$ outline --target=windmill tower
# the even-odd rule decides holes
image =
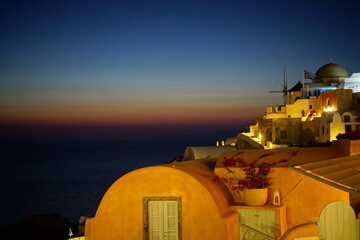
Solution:
[[[287,78],[286,69],[284,66],[283,75],[283,89],[281,90],[274,91],[270,91],[270,93],[283,93],[283,105],[286,105],[288,102],[288,95],[287,82]]]

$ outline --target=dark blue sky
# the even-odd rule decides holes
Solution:
[[[7,1],[0,6],[0,123],[42,124],[113,125],[231,125],[250,121],[268,105],[282,104],[281,95],[271,95],[267,91],[281,88],[283,67],[287,67],[290,88],[299,80],[303,69],[313,72],[331,60],[345,67],[349,73],[360,72],[360,62],[359,1],[132,1]]]

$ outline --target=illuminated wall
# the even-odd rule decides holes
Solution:
[[[302,98],[302,92],[300,91],[292,91],[294,92],[289,92],[289,104],[292,104],[296,102],[294,101],[298,101],[297,100]]]
[[[286,205],[287,217],[287,227],[290,228],[300,224],[307,223],[309,218],[314,218],[319,216],[321,211],[324,206],[333,201],[343,201],[349,203],[349,195],[348,193],[316,180],[288,168],[289,165],[295,165],[301,162],[309,162],[340,157],[346,155],[341,146],[337,147],[305,148],[292,148],[265,150],[243,150],[228,152],[222,155],[219,159],[215,169],[216,174],[225,178],[229,177],[233,177],[223,166],[224,157],[230,158],[236,154],[241,153],[239,156],[247,162],[251,162],[261,157],[261,161],[270,163],[285,159],[289,162],[279,164],[272,168],[269,176],[272,184],[269,187],[268,201],[272,202],[275,188],[280,190],[281,204]],[[244,202],[242,192],[238,193],[234,191],[231,191],[236,202],[240,203]],[[241,178],[243,174],[240,169],[232,168],[230,170],[235,170],[235,174]]]
[[[144,229],[144,208],[143,199],[152,197],[163,198],[176,197],[181,199],[181,239],[211,239],[215,240],[222,239],[238,239],[238,215],[229,208],[229,201],[231,201],[231,197],[225,186],[214,181],[214,175],[211,169],[203,164],[199,161],[189,161],[186,162],[139,169],[129,173],[117,180],[109,189],[104,196],[100,204],[95,217],[86,222],[85,236],[87,240],[106,239],[106,240],[119,239],[143,240],[146,229]]]
[[[351,109],[352,105],[352,90],[346,89],[336,89],[338,90],[334,90],[322,93],[319,97],[321,102],[321,107],[322,111],[342,111]]]
[[[274,189],[280,189],[281,198],[284,198],[281,203],[287,206],[287,226],[290,228],[300,224],[307,223],[308,219],[318,217],[323,207],[329,203],[335,201],[343,201],[349,204],[349,195],[348,193],[320,182],[288,168],[284,167],[285,168],[274,168],[270,174],[273,184],[270,188],[269,193],[269,199],[273,198]]]
[[[289,117],[294,118],[300,118],[306,115],[309,111],[309,99],[299,99],[293,104],[286,105],[286,117],[289,118]]]

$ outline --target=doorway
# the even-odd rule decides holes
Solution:
[[[181,240],[181,198],[164,197],[166,198],[144,198],[144,240]]]

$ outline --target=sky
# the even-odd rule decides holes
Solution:
[[[360,1],[173,1],[107,1],[82,0],[62,1],[53,0],[41,1],[19,1],[13,0],[2,3],[0,9],[0,129],[5,130],[26,127],[94,128],[118,127],[126,130],[127,134],[150,135],[163,129],[162,133],[205,127],[218,128],[224,127],[241,128],[254,122],[255,117],[264,113],[265,106],[276,106],[282,103],[282,94],[270,94],[269,91],[282,89],[282,69],[286,66],[289,88],[301,80],[303,69],[313,72],[330,61],[342,65],[349,73],[360,72],[360,44],[359,19]],[[138,129],[154,129],[148,131]]]

